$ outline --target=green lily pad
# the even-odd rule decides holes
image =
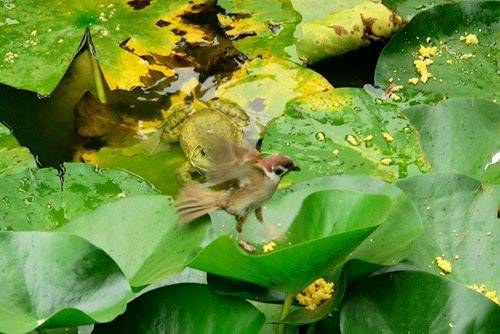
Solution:
[[[333,88],[327,80],[315,72],[297,65],[292,62],[277,58],[265,59],[257,58],[243,65],[241,69],[234,73],[231,79],[219,86],[216,92],[216,96],[230,100],[241,106],[244,110],[261,128],[271,119],[282,115],[288,102],[294,98],[301,96],[306,96],[318,92],[331,91]]]
[[[31,90],[44,95],[50,94],[60,80],[74,56],[87,29],[89,29],[96,52],[96,56],[108,85],[113,89],[129,89],[136,86],[144,86],[143,80],[149,76],[151,71],[157,71],[170,76],[174,72],[161,62],[161,57],[169,56],[177,43],[182,40],[192,43],[206,42],[204,33],[199,26],[187,23],[181,15],[195,12],[207,1],[199,0],[188,2],[183,0],[165,1],[125,1],[111,0],[104,3],[100,1],[76,1],[58,7],[51,3],[40,2],[35,4],[27,0],[6,3],[0,10],[0,72],[1,82],[17,88]],[[145,61],[140,57],[150,57],[152,62]]]
[[[157,282],[184,269],[188,257],[203,241],[207,228],[207,222],[184,225],[177,224],[177,216],[170,197],[153,195],[136,196],[112,203],[108,203],[89,213],[74,219],[60,230],[75,234],[88,240],[108,253],[120,267],[133,287],[140,287]]]
[[[362,89],[354,88],[340,88],[330,92],[304,96],[290,102],[287,106],[284,116],[276,119],[268,125],[263,141],[262,150],[264,154],[282,153],[289,156],[302,170],[298,173],[290,173],[287,177],[287,182],[296,182],[323,175],[362,174],[370,174],[389,181],[427,171],[428,167],[418,141],[418,134],[395,106],[371,95]]]
[[[498,255],[500,251],[500,242],[497,238],[500,234],[500,227],[498,214],[500,199],[500,186],[486,186],[474,179],[459,174],[429,174],[415,177],[401,181],[396,184],[409,195],[417,206],[424,223],[424,231],[421,237],[416,240],[411,254],[408,259],[421,269],[436,274],[444,272],[438,266],[435,260],[438,256],[451,263],[451,272],[444,277],[467,285],[485,285],[488,290],[495,291],[500,291],[500,271],[498,265]]]
[[[489,101],[469,99],[451,99],[434,106],[421,105],[408,108],[404,112],[418,131],[420,135],[420,139],[426,158],[432,166],[433,172],[443,172],[462,173],[478,179],[482,182],[500,184],[500,164],[490,164],[493,156],[500,151],[500,143],[498,139],[500,131],[500,109],[498,105]]]
[[[157,334],[164,333],[213,333],[258,334],[264,323],[264,315],[249,303],[237,298],[220,295],[214,292],[206,285],[186,283],[174,285],[148,292],[128,305],[127,312],[109,324],[95,326],[94,333],[120,333],[124,332]]]
[[[105,147],[98,151],[96,155],[96,164],[101,167],[108,168],[121,168],[142,177],[155,186],[161,193],[169,195],[174,195],[178,192],[180,185],[176,175],[176,170],[179,165],[186,161],[183,151],[178,145],[173,146],[168,150],[157,152],[152,152],[139,143],[126,147]],[[145,168],[145,161],[147,161],[147,168]]]
[[[408,253],[411,241],[419,235],[420,231],[419,219],[405,195],[395,187],[369,178],[333,178],[318,178],[312,182],[300,184],[276,195],[264,209],[265,226],[259,225],[252,216],[244,229],[245,238],[250,242],[259,244],[259,249],[266,240],[276,239],[277,249],[269,254],[257,255],[250,255],[242,251],[231,238],[224,236],[212,242],[196,256],[190,266],[207,272],[288,292],[296,292],[329,270],[338,267],[351,258],[366,259],[375,263],[388,264],[396,263]],[[234,229],[234,223],[228,215],[221,212],[217,212],[212,215],[215,233],[222,234]],[[401,225],[401,214],[406,217],[405,226]],[[322,215],[311,215],[315,212],[322,212]],[[395,228],[395,223],[401,229]]]
[[[273,55],[289,59],[296,62],[301,62],[297,56],[294,44],[295,40],[294,34],[296,25],[300,22],[301,18],[300,14],[293,8],[289,0],[263,1],[229,0],[221,0],[216,3],[225,10],[225,14],[218,14],[219,22],[224,29],[226,34],[229,38],[234,39],[233,43],[236,48],[252,58],[263,55],[266,56]]]
[[[105,203],[113,202],[125,197],[141,194],[155,194],[159,193],[145,181],[124,171],[114,170],[101,170],[89,165],[78,163],[69,163],[64,165],[65,171],[63,182],[54,168],[28,169],[17,174],[3,177],[0,186],[0,205],[1,229],[6,230],[52,230],[62,226],[72,219],[87,212],[92,211]]]
[[[394,35],[381,54],[375,72],[375,84],[383,88],[390,84],[404,86],[397,93],[404,98],[410,98],[420,95],[431,96],[433,100],[455,97],[472,98],[481,98],[498,101],[498,86],[494,83],[498,75],[497,70],[498,48],[496,44],[500,37],[500,32],[498,28],[500,17],[500,3],[496,1],[471,1],[437,6],[416,15],[406,27]],[[424,76],[417,73],[415,61],[429,63],[418,65],[426,68],[432,75],[426,83]],[[420,53],[421,47],[437,49],[433,50],[425,49]],[[414,83],[408,82],[415,79]]]
[[[409,20],[415,15],[425,10],[438,5],[443,5],[443,4],[460,2],[460,0],[382,0],[383,3],[405,19]]]
[[[16,139],[8,128],[1,123],[0,124],[0,177],[18,173],[24,170],[32,167],[36,167],[35,161],[29,150],[19,145]]]
[[[127,280],[112,259],[101,250],[92,245],[87,241],[76,236],[58,233],[30,232],[0,232],[0,249],[2,256],[0,260],[0,281],[2,288],[0,295],[0,331],[8,333],[25,333],[39,326],[54,327],[71,326],[110,321],[125,310],[126,303],[131,293]]]
[[[235,47],[251,58],[275,56],[285,58],[300,64],[310,64],[325,58],[339,55],[369,44],[373,41],[387,38],[401,26],[401,20],[382,4],[373,1],[351,0],[347,1],[329,0],[322,0],[306,1],[302,0],[254,1],[232,0],[223,0],[216,3],[225,10],[225,14],[218,14],[219,23],[225,30],[227,36],[234,40]]]
[[[330,57],[337,56],[370,44],[374,41],[384,40],[388,38],[402,26],[402,20],[390,10],[382,4],[375,1],[346,0],[317,0],[313,1],[301,0],[291,0],[294,6],[303,17],[302,22],[297,27],[295,35],[297,39],[296,44],[298,56],[305,64],[311,64]]]
[[[481,334],[494,333],[500,321],[500,308],[493,303],[483,298],[478,294],[457,283],[427,273],[415,271],[399,271],[376,276],[367,280],[358,287],[343,306],[341,312],[341,325],[342,333],[407,333],[448,333]]]

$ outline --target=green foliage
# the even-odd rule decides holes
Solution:
[[[340,322],[342,333],[361,333],[365,332],[388,333],[405,333],[409,331],[419,333],[431,333],[454,332],[468,334],[485,334],[494,332],[500,320],[500,310],[498,306],[463,286],[440,277],[417,271],[395,271],[376,276],[367,280],[356,289],[353,295],[342,309]]]
[[[87,241],[79,237],[61,233],[29,232],[0,232],[0,249],[2,256],[0,260],[0,282],[3,288],[0,294],[0,331],[8,333],[24,333],[42,325],[55,327],[88,324],[95,322],[109,321],[124,311],[130,292],[130,288],[125,277],[110,257]]]
[[[220,296],[205,285],[184,283],[166,287],[149,292],[131,303],[128,308],[127,312],[108,325],[97,326],[94,333],[118,333],[125,332],[158,334],[163,333],[227,333],[244,334],[258,333],[264,323],[264,315],[246,301],[232,297]]]
[[[0,127],[0,333],[90,333],[94,324],[94,333],[366,333],[493,333],[500,318],[499,223],[500,183],[500,126],[498,77],[499,1],[379,1],[275,0],[269,1],[209,0],[74,2],[65,6],[22,0],[4,1],[0,13],[0,82],[0,119],[13,128]],[[238,106],[248,115],[249,127],[240,129],[250,143],[258,142],[264,156],[279,153],[289,156],[302,170],[284,176],[274,196],[263,206],[263,224],[251,213],[240,236],[235,230],[235,218],[220,209],[187,225],[178,224],[173,197],[181,187],[175,171],[195,151],[204,152],[203,131],[191,126],[197,140],[185,152],[165,138],[178,138],[186,134],[176,123],[207,107],[215,97],[227,101],[227,119],[239,117]],[[375,73],[375,86],[335,88],[320,74],[329,63],[349,60],[349,56],[330,58],[391,37],[379,58]],[[324,295],[324,300],[305,307],[294,297],[303,290]],[[308,285],[320,278],[333,284],[331,296]],[[254,254],[246,253],[237,243],[241,236],[257,249]],[[72,59],[84,35],[87,49]],[[26,90],[53,95],[45,98]],[[425,80],[425,69],[433,74]]]
[[[35,162],[28,149],[21,147],[9,129],[0,122],[0,178],[11,174],[15,174],[25,169],[35,166]]]
[[[293,157],[295,162],[301,167],[301,172],[291,174],[287,179],[294,182],[322,175],[371,174],[390,181],[419,173],[428,169],[418,141],[418,135],[405,117],[397,110],[396,106],[372,95],[361,89],[353,88],[340,88],[331,92],[305,96],[291,101],[287,106],[284,116],[275,120],[268,126],[263,143],[263,150],[265,154],[281,153]]]
[[[500,174],[497,167],[489,164],[494,154],[500,151],[500,143],[498,136],[500,129],[500,110],[497,104],[488,101],[471,99],[450,99],[436,106],[419,105],[406,109],[405,113],[420,134],[420,140],[426,157],[432,167],[433,172],[451,172],[460,173],[477,178],[483,182],[500,184]]]
[[[494,81],[497,76],[497,61],[499,50],[496,42],[500,39],[499,21],[500,17],[500,3],[496,1],[471,1],[434,7],[415,16],[408,25],[392,38],[383,51],[379,59],[375,73],[375,83],[381,87],[387,87],[390,81],[404,88],[397,92],[408,99],[418,95],[422,95],[442,99],[456,97],[484,98],[490,100],[498,100],[498,83]],[[437,48],[437,54],[430,59],[434,62],[426,67],[432,76],[426,83],[420,82],[414,85],[407,81],[412,78],[420,78],[414,63],[418,58],[421,46]],[[460,40],[468,34],[473,34],[477,36],[478,44],[467,44],[465,40]]]

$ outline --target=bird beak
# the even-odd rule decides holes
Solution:
[[[300,171],[301,170],[299,166],[295,165],[293,165],[293,167],[289,170],[294,171]]]

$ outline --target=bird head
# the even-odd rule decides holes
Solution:
[[[265,168],[266,174],[271,175],[279,179],[291,171],[300,171],[300,167],[294,164],[292,160],[285,156],[281,155],[273,155],[268,157],[267,157],[262,160],[262,164]]]

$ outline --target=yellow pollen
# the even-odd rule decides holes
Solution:
[[[465,41],[466,44],[478,44],[478,39],[476,35],[474,34],[467,34],[463,36],[460,36],[460,41]]]
[[[270,242],[263,245],[263,252],[266,253],[274,251],[276,247],[276,245],[275,241],[270,241]]]
[[[419,79],[417,77],[413,77],[409,79],[408,82],[414,85],[416,85],[418,83]]]
[[[426,47],[421,45],[419,50],[419,54],[423,57],[425,58],[429,58],[436,55],[437,53],[437,47]]]
[[[385,132],[383,132],[382,135],[387,142],[392,142],[394,139],[389,133]]]
[[[444,274],[451,273],[452,271],[452,267],[451,263],[440,256],[439,256],[435,258],[436,264],[439,268]]]
[[[314,282],[307,287],[300,293],[295,296],[295,299],[302,305],[306,307],[306,309],[313,310],[324,301],[329,300],[332,296],[334,289],[334,283],[330,282],[326,282],[323,278],[319,278]]]

